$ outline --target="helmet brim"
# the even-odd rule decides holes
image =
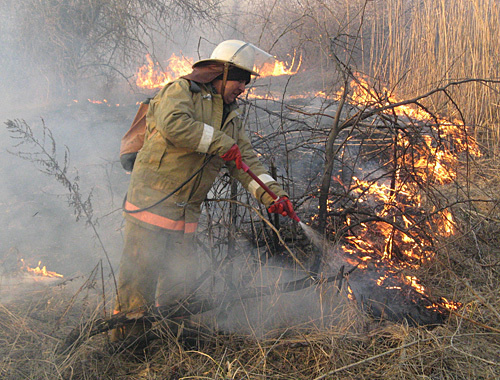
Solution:
[[[192,67],[201,66],[199,65],[214,63],[220,63],[224,64],[228,62],[227,61],[216,59],[206,59],[195,62]],[[260,74],[255,71],[251,70],[248,70],[248,68],[242,66],[234,63],[230,62],[230,65],[246,71],[255,76],[260,76]]]

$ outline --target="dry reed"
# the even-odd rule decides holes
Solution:
[[[365,64],[365,71],[377,78],[381,78],[402,97],[410,97],[452,81],[468,78],[496,79],[500,77],[499,69],[500,47],[498,43],[500,35],[500,6],[496,0],[475,0],[471,1],[445,0],[436,1],[428,0],[417,2],[405,0],[389,0],[369,3],[366,25],[363,29],[364,37],[370,40],[370,52]],[[500,105],[499,86],[486,86],[474,83],[450,91],[467,124],[475,127],[477,134],[490,149],[498,149]],[[431,107],[438,113],[460,118],[455,105],[444,95],[432,99]]]

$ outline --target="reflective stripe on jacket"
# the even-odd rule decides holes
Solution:
[[[235,102],[231,105],[229,114],[222,125],[223,101],[221,96],[214,91],[211,85],[192,84],[186,79],[180,78],[168,84],[151,100],[147,118],[147,128],[144,145],[138,154],[131,177],[127,198],[130,206],[125,209],[148,207],[170,193],[199,169],[210,155],[214,155],[200,173],[173,195],[146,213],[125,214],[127,219],[148,228],[169,228],[169,223],[162,223],[157,221],[167,219],[173,222],[180,222],[190,225],[198,222],[201,205],[223,165],[227,164],[231,174],[264,205],[268,206],[272,201],[269,195],[246,173],[235,168],[234,162],[225,163],[220,156],[229,150],[236,142],[239,146],[243,160],[255,174],[279,196],[287,195],[260,163],[251,146],[250,141],[244,130],[240,117],[240,110]],[[159,219],[150,218],[155,214]]]

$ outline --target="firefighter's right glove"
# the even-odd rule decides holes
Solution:
[[[297,217],[292,204],[288,197],[284,196],[283,196],[279,198],[267,209],[271,213],[275,213],[280,214],[284,216],[288,216],[293,219],[299,221],[298,217]]]
[[[221,156],[222,159],[227,162],[228,161],[235,161],[236,166],[237,170],[242,168],[242,158],[240,150],[237,144],[234,144],[225,154]]]

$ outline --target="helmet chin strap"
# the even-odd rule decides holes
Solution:
[[[229,62],[225,62],[224,65],[224,69],[222,82],[221,89],[221,95],[224,100],[224,98],[225,89],[226,85],[228,76],[229,67],[230,63]]]

